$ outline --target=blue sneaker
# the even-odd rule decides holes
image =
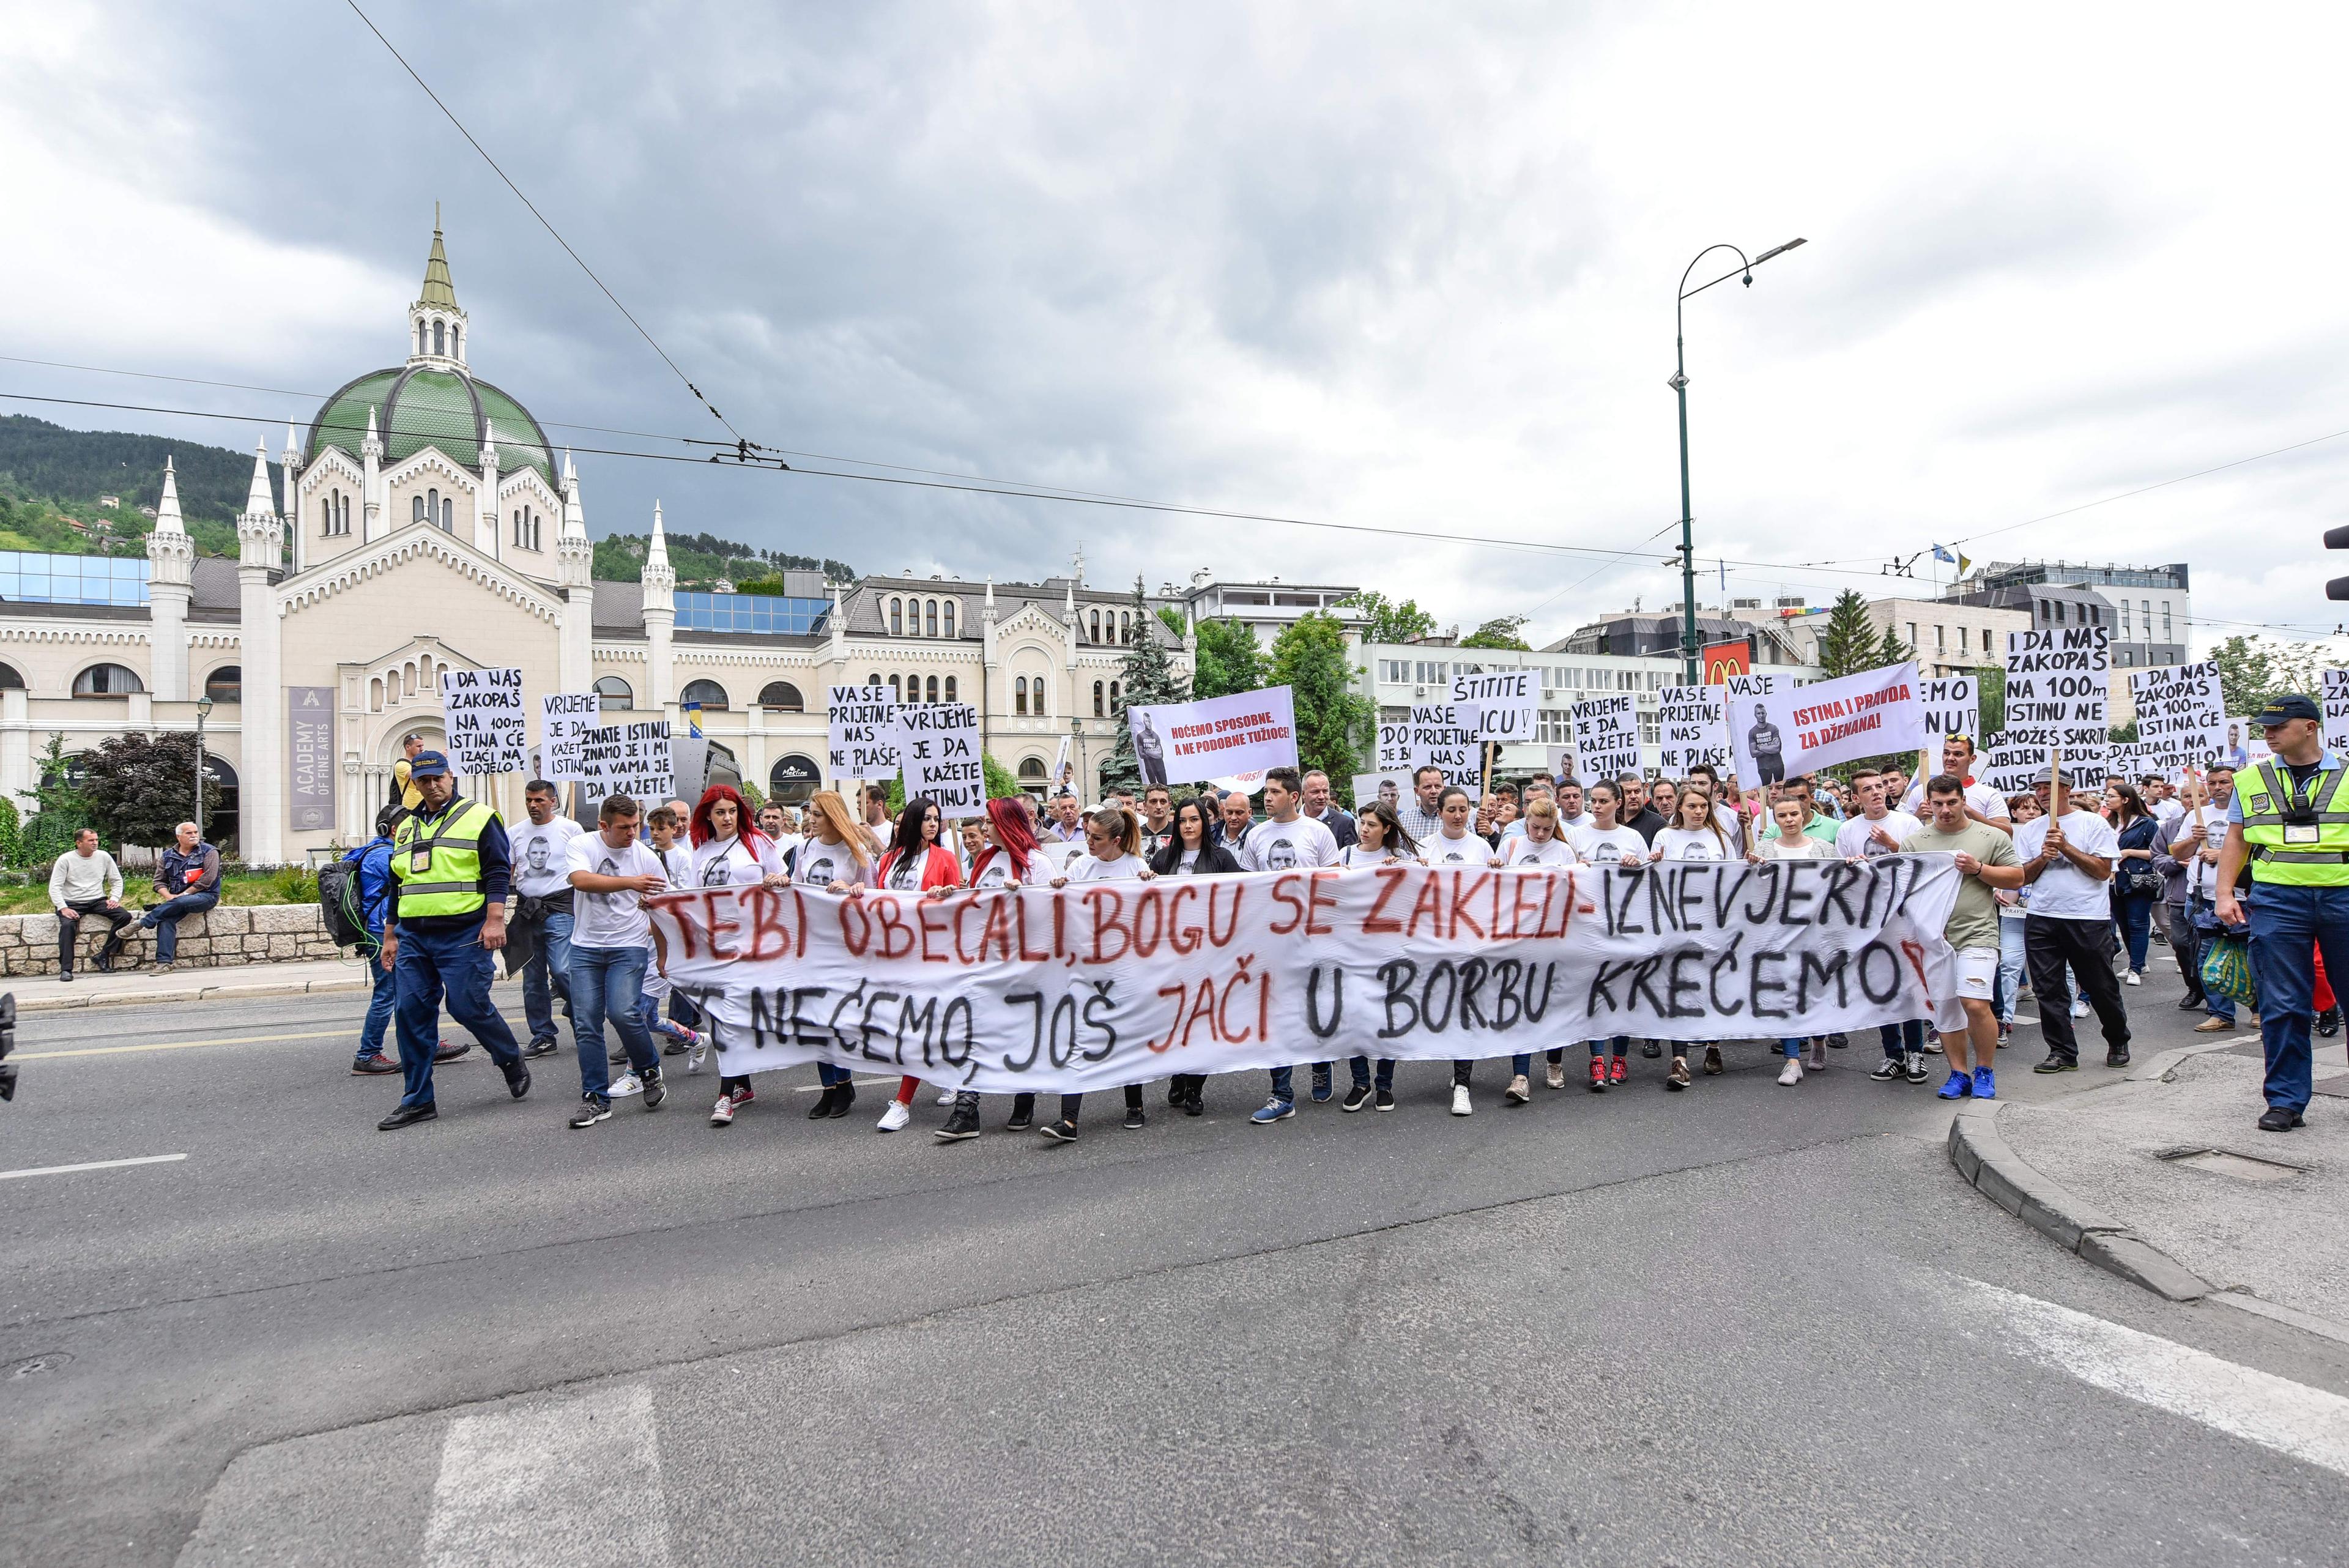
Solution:
[[[1952,1070],[1945,1083],[1938,1092],[1938,1097],[1946,1100],[1971,1097],[1971,1081],[1966,1072]]]
[[[1295,1107],[1293,1102],[1275,1098],[1268,1101],[1267,1105],[1251,1115],[1251,1122],[1263,1126],[1295,1116]]]
[[[1987,1066],[1980,1066],[1973,1070],[1971,1077],[1971,1098],[1990,1100],[1996,1098],[1994,1080],[1992,1069]]]

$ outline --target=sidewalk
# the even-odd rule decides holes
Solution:
[[[84,971],[67,984],[50,975],[19,976],[5,985],[14,991],[20,1014],[73,1008],[264,998],[316,992],[365,992],[370,984],[365,971],[355,958],[177,969],[165,975],[150,967],[111,974]]]
[[[1979,1190],[2084,1258],[2176,1300],[2204,1299],[2279,1318],[2349,1343],[2349,1069],[2341,1037],[2317,1040],[2316,1091],[2303,1127],[2282,1136],[2257,1130],[2263,1063],[2256,1030],[2165,1051],[2146,1040],[2132,1070],[2078,1091],[1965,1105],[1951,1129],[1951,1158]]]

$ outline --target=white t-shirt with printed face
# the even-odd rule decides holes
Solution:
[[[1236,857],[1247,870],[1273,871],[1325,867],[1338,863],[1339,848],[1331,830],[1317,820],[1300,815],[1294,822],[1283,823],[1268,819],[1256,825],[1247,834]]]
[[[1341,849],[1337,864],[1348,867],[1381,866],[1391,864],[1422,864],[1420,857],[1393,847],[1383,847],[1374,850],[1366,848],[1358,843]]]
[[[1648,851],[1648,844],[1636,830],[1619,826],[1610,829],[1600,830],[1595,825],[1573,830],[1568,837],[1571,846],[1583,862],[1596,866],[1608,866],[1643,859]]]
[[[2189,898],[2213,898],[2217,865],[2202,861],[2198,850],[2190,850],[2173,837],[2169,849],[2172,857],[2187,865],[2186,884]],[[2228,808],[2209,805],[2194,809],[2190,816],[2181,805],[2180,835],[2199,823],[2208,844],[2222,844],[2228,829]]]
[[[595,949],[644,948],[650,945],[649,919],[641,904],[645,895],[633,890],[603,894],[579,889],[574,892],[573,946]],[[660,877],[665,883],[667,877],[657,857],[639,840],[616,850],[605,842],[601,832],[582,833],[571,841],[568,851],[570,871],[609,877]]]
[[[662,865],[672,889],[682,890],[695,886],[692,851],[682,843],[673,843],[665,852],[647,843],[646,846]]]
[[[1847,858],[1870,858],[1898,853],[1897,846],[1922,829],[1922,823],[1904,811],[1888,811],[1882,818],[1873,821],[1862,816],[1848,820],[1838,829],[1835,846],[1837,853]],[[1891,847],[1877,841],[1872,835],[1879,827],[1893,840]]]
[[[2009,809],[2003,796],[1986,784],[1977,782],[1964,785],[1964,799],[1969,809],[1992,818],[2009,817]],[[1920,778],[1909,785],[1899,805],[1899,809],[1922,819],[1926,810],[1925,787],[1930,779]]]
[[[855,883],[869,881],[869,867],[859,864],[847,843],[826,844],[812,836],[802,845],[792,876],[795,885],[826,887],[834,881]]]
[[[1717,862],[1735,857],[1735,851],[1712,831],[1702,828],[1668,827],[1659,831],[1652,848],[1662,851],[1663,860],[1681,862]]]
[[[1081,854],[1070,863],[1064,876],[1069,882],[1092,882],[1133,879],[1145,868],[1145,863],[1137,856],[1127,854],[1112,860],[1098,859],[1089,854]]]
[[[1040,852],[1030,853],[1025,877],[1014,877],[1010,854],[999,848],[983,849],[975,859],[969,884],[976,890],[999,889],[1015,885],[1047,886],[1055,873],[1054,862]]]
[[[1428,866],[1466,865],[1487,866],[1494,853],[1492,846],[1473,833],[1464,834],[1455,840],[1439,832],[1419,841],[1422,858]]]
[[[1575,831],[1595,826],[1595,819],[1589,813],[1586,812],[1575,816],[1567,816],[1561,814],[1560,821],[1562,829],[1569,835]]]
[[[1527,835],[1504,839],[1502,848],[1505,864],[1508,866],[1570,866],[1578,863],[1578,857],[1569,842],[1554,835],[1550,838],[1537,843]]]
[[[510,831],[512,889],[518,896],[541,898],[567,889],[570,867],[569,844],[584,832],[576,822],[559,815],[543,826],[525,821]]]
[[[759,852],[754,855],[740,836],[724,840],[710,839],[693,851],[694,882],[701,888],[754,884],[782,868],[771,843],[761,839]]]
[[[2111,919],[2110,880],[2096,880],[2074,866],[2068,858],[2059,856],[2029,886],[2029,913],[2052,919],[2107,920]],[[2104,818],[2086,812],[2069,812],[2061,819],[2065,838],[2073,849],[2114,862],[2118,853],[2116,832]],[[2050,818],[2042,815],[2017,828],[2015,846],[2018,858],[2026,862],[2035,859],[2044,849]]]

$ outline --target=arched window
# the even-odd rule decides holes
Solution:
[[[1114,713],[1122,711],[1122,701],[1120,681],[1111,681],[1109,688],[1109,694],[1111,711]]]
[[[873,672],[868,678],[867,685],[871,687],[878,687],[882,682],[882,676],[877,672]]]
[[[697,680],[687,684],[681,694],[680,701],[685,704],[698,704],[706,711],[725,711],[729,710],[729,697],[724,688],[717,682],[707,680]]]
[[[72,694],[77,697],[103,697],[143,691],[145,688],[137,673],[121,664],[100,663],[81,670],[73,682]]]
[[[453,532],[453,498],[444,498],[440,504],[440,525],[445,532]]]
[[[241,667],[229,664],[214,670],[206,679],[202,694],[216,703],[241,703]]]
[[[1093,715],[1097,717],[1104,716],[1104,683],[1097,680],[1092,686],[1092,706]]]
[[[943,635],[948,639],[956,638],[956,602],[950,599],[944,602],[943,609]]]
[[[1030,756],[1021,760],[1018,766],[1018,777],[1023,781],[1035,781],[1040,784],[1047,776],[1046,763],[1040,756]]]
[[[892,635],[903,635],[903,609],[902,601],[893,597],[889,602],[889,628]]]
[[[768,796],[771,801],[794,806],[804,804],[822,784],[821,774],[814,758],[800,753],[788,753],[776,761],[770,772]]]
[[[937,600],[932,599],[926,602],[925,618],[925,635],[934,638],[939,634],[939,607]]]
[[[775,681],[768,683],[761,691],[758,699],[760,707],[772,711],[796,712],[804,711],[804,703],[801,691],[793,685],[788,682]]]
[[[26,683],[20,672],[12,665],[0,661],[0,690],[26,690]]]
[[[616,676],[605,676],[595,680],[594,689],[598,698],[600,711],[633,710],[633,691],[628,682]]]
[[[1046,680],[1040,675],[1034,678],[1031,684],[1032,713],[1040,717],[1048,715]]]
[[[433,351],[436,355],[445,353],[445,324],[437,318],[432,324],[432,333]]]
[[[1102,627],[1100,611],[1095,609],[1091,612],[1090,620],[1090,640],[1097,643],[1102,640]]]
[[[931,703],[936,703],[939,700],[939,686],[938,678],[934,675],[926,678],[926,701]]]
[[[887,678],[891,694],[892,703],[902,703],[901,677],[893,673]]]
[[[1130,619],[1130,612],[1120,611],[1118,615],[1118,639],[1121,643],[1131,642]]]
[[[411,500],[411,522],[420,523],[426,520],[425,502],[422,496],[413,496]]]
[[[331,498],[321,496],[320,501],[321,529],[322,536],[330,535],[334,530],[334,513]]]
[[[922,701],[921,690],[921,678],[918,674],[907,675],[905,689],[905,701],[909,705]]]
[[[949,676],[945,679],[945,701],[949,703],[957,702],[957,699],[956,677]]]
[[[419,320],[417,325],[417,351],[419,355],[426,352],[427,339],[427,330],[425,322]]]
[[[461,358],[460,340],[461,327],[452,322],[449,329],[450,356],[453,358]]]
[[[1014,711],[1016,715],[1026,715],[1029,711],[1029,681],[1025,676],[1015,677],[1014,691]]]

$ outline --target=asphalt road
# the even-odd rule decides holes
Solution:
[[[1503,1062],[1481,1067],[1476,1115],[1452,1118],[1442,1064],[1405,1065],[1398,1114],[1342,1116],[1333,1101],[1268,1129],[1246,1125],[1261,1077],[1214,1081],[1207,1116],[1123,1131],[1107,1095],[1073,1147],[1001,1131],[999,1100],[976,1144],[936,1146],[927,1096],[909,1132],[876,1137],[877,1085],[846,1120],[807,1123],[809,1070],[772,1075],[732,1128],[706,1125],[711,1080],[679,1077],[667,1107],[569,1132],[576,1067],[557,1054],[519,1105],[480,1057],[443,1070],[438,1123],[378,1135],[398,1084],[345,1075],[357,996],[40,1015],[20,1028],[24,1087],[0,1113],[0,1172],[176,1154],[181,1160],[1,1179],[0,1562],[36,1564],[204,1563],[2339,1563],[2349,1465],[2349,1349],[2234,1312],[2166,1304],[2064,1253],[1963,1186],[1942,1152],[1950,1112],[1924,1089],[1868,1082],[1872,1040],[1789,1091],[1759,1044],[1731,1046],[1732,1073],[1674,1096],[1640,1056],[1627,1091],[1549,1093],[1505,1109]],[[2142,1052],[2189,1038],[2160,977],[2135,992]]]

